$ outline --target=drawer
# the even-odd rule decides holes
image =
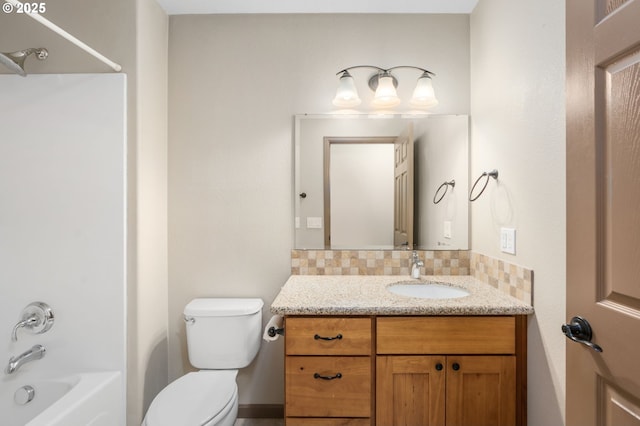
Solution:
[[[371,426],[371,419],[367,418],[318,418],[286,418],[286,426]]]
[[[362,417],[367,418],[371,416],[372,380],[372,368],[371,357],[337,357],[287,356],[285,362],[285,413],[287,417]]]
[[[372,318],[317,317],[286,317],[285,322],[285,343],[287,355],[372,355]]]
[[[515,316],[470,316],[450,317],[446,316],[420,317],[377,317],[377,354],[515,354]]]

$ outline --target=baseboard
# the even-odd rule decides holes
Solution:
[[[238,407],[238,418],[284,418],[284,406],[281,404],[240,404]]]

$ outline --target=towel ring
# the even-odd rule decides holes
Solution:
[[[446,181],[439,186],[434,195],[433,202],[434,204],[438,204],[443,199],[447,192],[449,185],[453,189],[455,186],[455,180],[450,180],[452,181],[446,182]],[[444,187],[444,191],[440,197],[438,197],[438,193],[440,192],[443,187]]]
[[[478,199],[482,194],[486,188],[490,177],[491,177],[497,180],[498,176],[498,170],[495,169],[489,172],[483,172],[479,178],[475,182],[471,189],[469,197],[469,201],[472,202]],[[484,184],[482,188],[478,194],[474,197],[472,197],[474,190],[479,182],[484,177],[486,177]]]

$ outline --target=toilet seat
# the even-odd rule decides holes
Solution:
[[[236,382],[237,370],[205,370],[186,374],[165,387],[154,399],[146,415],[144,425],[149,426],[207,426],[217,424],[216,419],[223,419],[237,404],[237,386]]]

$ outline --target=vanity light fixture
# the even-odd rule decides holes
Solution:
[[[376,71],[369,79],[368,84],[371,90],[375,92],[372,103],[376,107],[390,108],[399,105],[401,101],[397,94],[396,89],[398,85],[398,81],[396,77],[391,74],[391,70],[403,68],[415,69],[423,72],[418,79],[412,97],[409,102],[412,106],[419,108],[429,108],[437,105],[438,101],[435,96],[431,77],[436,75],[434,73],[423,68],[412,66],[397,66],[385,69],[377,66],[365,65],[359,65],[346,68],[335,74],[340,76],[338,88],[333,103],[336,106],[343,108],[349,108],[357,106],[362,102],[357,92],[354,80],[349,70],[360,68],[366,68],[375,69]]]

